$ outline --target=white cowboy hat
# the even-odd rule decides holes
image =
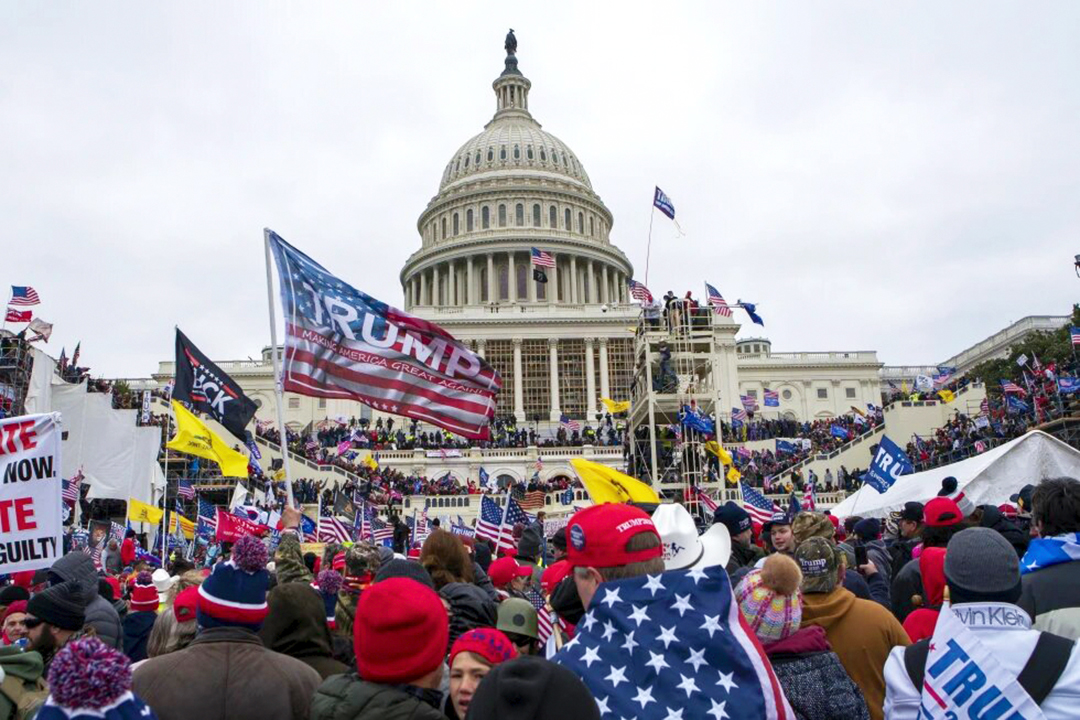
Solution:
[[[678,504],[661,504],[653,514],[652,519],[663,544],[663,557],[666,570],[679,570],[699,567],[726,566],[731,555],[731,543],[729,531],[722,523],[715,524],[699,537],[694,520],[686,508]]]

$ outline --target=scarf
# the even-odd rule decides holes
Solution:
[[[1027,550],[1021,561],[1021,575],[1027,574],[1053,565],[1080,560],[1080,532],[1075,532],[1048,538],[1038,538],[1031,540]]]

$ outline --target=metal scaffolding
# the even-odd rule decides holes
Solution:
[[[25,415],[25,405],[26,393],[29,386],[33,367],[33,347],[21,337],[5,331],[0,337],[0,417]]]

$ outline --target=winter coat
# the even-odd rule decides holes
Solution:
[[[869,715],[865,701],[858,687],[850,678],[836,654],[831,651],[824,629],[818,626],[810,626],[801,629],[787,638],[764,646],[775,673],[795,713],[798,720],[868,720]]]
[[[136,548],[134,538],[125,538],[122,543],[120,554],[123,566],[128,567],[133,566],[136,556]]]
[[[943,601],[946,583],[944,572],[945,548],[924,548],[918,560],[925,593],[922,597],[922,605],[910,613],[903,621],[903,626],[913,644],[933,634]]]
[[[868,559],[873,562],[886,584],[891,583],[892,571],[892,559],[883,541],[879,540],[874,540],[864,543],[867,553]]]
[[[118,614],[110,602],[98,595],[98,575],[91,557],[80,551],[72,551],[59,559],[49,569],[50,585],[71,580],[76,581],[84,601],[85,625],[92,627],[99,638],[108,645],[116,649],[123,649],[123,632]]]
[[[764,557],[764,551],[759,547],[752,545],[743,545],[734,541],[731,545],[731,553],[730,558],[726,566],[726,570],[729,576],[742,567],[752,566]]]
[[[214,717],[232,720],[307,720],[312,697],[321,681],[319,674],[301,661],[267,649],[255,633],[239,627],[220,627],[203,630],[187,648],[147,660],[134,671],[132,690],[152,708],[160,720],[209,720]]]
[[[1017,675],[1027,662],[1040,634],[1027,626],[1026,622],[983,622],[1001,612],[1003,608],[1016,610],[1015,606],[998,603],[971,603],[952,606],[969,612],[957,613],[957,617],[968,626],[982,644],[1006,671]],[[884,670],[887,687],[886,709],[890,720],[918,720],[922,688],[916,689],[905,667],[903,649],[896,649],[890,654]],[[1045,720],[1073,720],[1078,716],[1077,709],[1080,704],[1080,646],[1074,646],[1069,662],[1053,689],[1040,706]]]
[[[409,535],[410,535],[408,527],[404,522],[400,522],[393,526],[393,548],[395,553],[404,555],[408,551]]]
[[[1013,547],[1018,557],[1023,557],[1030,541],[1030,533],[1021,530],[1019,526],[1005,517],[998,507],[991,505],[982,506],[983,514],[980,526],[994,530],[1003,536]]]
[[[27,708],[42,704],[48,695],[44,674],[44,663],[42,657],[38,652],[26,651],[14,646],[0,647],[0,677],[2,681],[0,688],[0,720],[9,720],[15,717],[17,704]]]
[[[1034,620],[1033,628],[1076,640],[1080,639],[1080,560],[1047,566],[1022,575],[1022,594],[1017,604]]]
[[[434,707],[420,699],[396,687],[363,681],[354,673],[346,675],[340,675],[329,678],[319,687],[311,703],[309,720],[445,720],[446,716]]]
[[[859,599],[840,586],[829,593],[804,593],[802,626],[819,625],[825,630],[829,643],[853,681],[858,685],[866,701],[872,720],[881,720],[885,691],[883,667],[893,647],[910,645],[910,640],[900,624],[887,609],[874,602]]]
[[[122,623],[124,636],[123,651],[133,663],[147,658],[147,643],[152,629],[157,617],[157,613],[152,611],[141,611],[137,612],[131,612],[126,615]]]
[[[322,595],[310,585],[299,583],[287,583],[275,587],[268,595],[269,613],[258,635],[268,648],[301,661],[315,670],[324,680],[332,675],[346,673],[350,668],[332,657],[331,635],[327,622]]]
[[[449,625],[449,646],[463,633],[479,627],[495,627],[497,623],[497,606],[483,590],[474,585],[466,583],[448,583],[438,592],[451,606],[451,615]]]
[[[106,572],[110,575],[119,575],[123,569],[123,564],[121,554],[119,550],[114,551],[106,549],[102,552],[103,558],[102,562]]]
[[[917,557],[905,564],[894,578],[891,586],[890,597],[891,608],[894,615],[902,623],[915,608],[912,601],[913,596],[923,594],[922,580]]]

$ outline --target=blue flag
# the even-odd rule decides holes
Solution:
[[[796,446],[791,442],[786,440],[776,439],[776,454],[794,454],[797,450]]]
[[[1012,395],[1006,395],[1007,411],[1012,414],[1017,413],[1024,413],[1030,411],[1030,408],[1028,404],[1019,398]]]
[[[571,505],[574,500],[574,493],[573,488],[567,488],[565,492],[562,495],[561,500],[562,504],[567,505]]]
[[[831,435],[839,439],[844,440],[848,440],[848,433],[847,429],[839,425],[833,424],[830,428]]]
[[[669,197],[657,186],[654,195],[654,206],[662,212],[666,216],[673,220],[675,219],[675,208]]]
[[[685,426],[707,435],[711,435],[715,433],[715,428],[712,420],[690,409],[689,406],[684,405],[680,415],[681,423]]]
[[[864,482],[872,487],[880,493],[886,492],[900,476],[913,473],[913,465],[904,451],[887,437],[883,436],[874,459],[869,469],[863,476]]]
[[[1062,377],[1058,379],[1058,389],[1060,394],[1071,394],[1080,390],[1080,378]]]
[[[739,304],[744,310],[753,322],[754,323],[764,327],[764,321],[756,312],[756,304],[739,300]]]
[[[793,713],[770,670],[762,647],[747,635],[728,577],[721,566],[629,578],[603,583],[577,629],[577,636],[552,658],[579,676],[595,698],[601,717],[646,720],[717,718],[793,718]]]

